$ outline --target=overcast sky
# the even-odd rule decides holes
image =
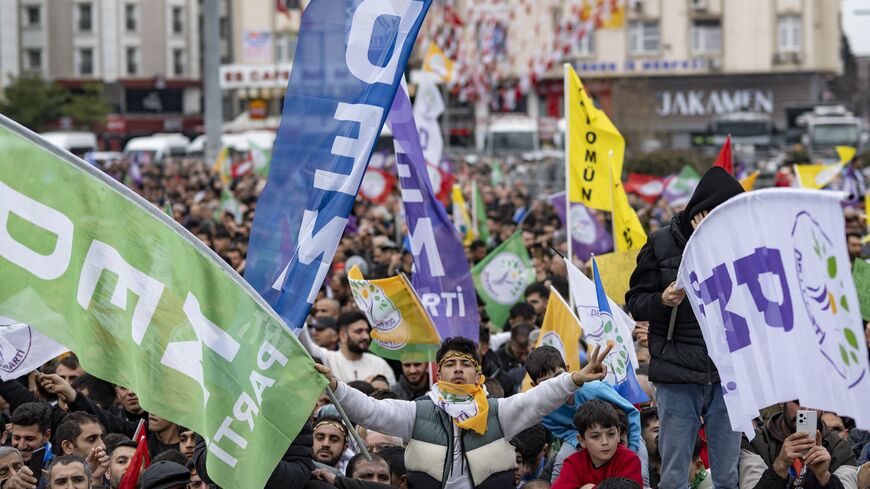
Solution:
[[[853,52],[856,56],[866,56],[870,55],[870,0],[842,0],[842,18],[844,30],[849,39],[850,45]]]

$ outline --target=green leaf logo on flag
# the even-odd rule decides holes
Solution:
[[[476,290],[486,304],[486,310],[494,324],[499,326],[503,325],[508,316],[510,307],[522,300],[525,288],[534,281],[534,270],[527,251],[523,243],[521,234],[517,232],[493,251],[472,269],[472,275]]]
[[[209,477],[226,488],[262,488],[304,424],[327,381],[315,371],[311,358],[269,305],[221,259],[163,212],[94,167],[49,144],[30,131],[0,115],[0,316],[15,318],[74,351],[88,373],[136,391],[145,410],[194,430],[207,440]]]

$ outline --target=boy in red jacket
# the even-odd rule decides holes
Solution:
[[[624,477],[635,481],[643,488],[640,461],[635,453],[619,444],[618,415],[614,407],[605,401],[589,400],[575,414],[574,420],[583,449],[566,459],[561,473],[551,489],[593,489],[603,480],[614,477]]]

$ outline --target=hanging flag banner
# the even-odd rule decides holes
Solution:
[[[681,169],[680,173],[670,177],[663,193],[663,197],[667,200],[670,205],[674,207],[679,206],[685,206],[689,201],[702,176],[692,167],[687,165]]]
[[[396,178],[388,172],[383,170],[369,167],[366,172],[359,190],[360,196],[376,204],[382,204],[390,194],[395,184]]]
[[[276,138],[268,181],[259,199],[251,232],[245,277],[276,310],[291,328],[301,328],[329,271],[338,242],[345,228],[374,146],[393,100],[415,40],[431,0],[409,0],[398,2],[347,2],[343,0],[317,0],[304,9],[294,64],[286,94],[281,122]]]
[[[571,230],[569,234],[572,240],[572,254],[586,262],[594,254],[606,253],[613,250],[613,240],[603,223],[599,221],[594,211],[579,203],[571,203]],[[567,221],[566,211],[567,207],[565,192],[559,192],[548,197],[548,201],[554,208],[564,226]]]
[[[441,340],[430,317],[424,310],[411,285],[404,275],[374,280],[365,280],[358,266],[354,266],[347,275],[353,297],[360,310],[365,313],[371,326],[372,353],[382,357],[402,361],[415,361],[430,362],[434,361],[436,351],[440,346]]]
[[[472,275],[475,287],[485,304],[486,310],[494,325],[502,328],[509,315],[509,311],[512,306],[524,299],[524,293],[527,286],[534,282],[535,272],[526,247],[524,246],[521,233],[515,233],[472,268]]]
[[[845,226],[839,193],[788,189],[765,189],[737,196],[712,211],[687,242],[678,276],[678,286],[684,288],[701,328],[711,358],[719,371],[732,427],[754,437],[751,422],[763,407],[795,399],[808,406],[852,417],[860,428],[870,428],[870,414],[865,403],[870,397],[870,380],[867,347],[863,338],[860,305],[851,273],[845,238]]]
[[[631,360],[631,353],[635,351],[631,335],[625,335],[615,319],[610,306],[610,301],[605,293],[601,280],[597,263],[594,256],[592,260],[593,274],[599,311],[598,321],[587,323],[585,335],[589,353],[593,351],[596,345],[603,349],[612,344],[613,348],[605,359],[605,363],[608,367],[607,377],[603,380],[612,385],[621,396],[633,404],[639,404],[648,402],[649,398],[638,383]]]
[[[262,487],[302,427],[327,381],[316,372],[311,358],[273,310],[228,264],[162,211],[96,168],[45,142],[36,135],[0,115],[0,315],[20,321],[75,352],[86,371],[111,383],[127,386],[138,394],[143,409],[196,431],[208,440],[208,474],[222,487]],[[286,410],[288,398],[299,409]]]
[[[568,264],[568,271],[570,292],[574,302],[581,324],[587,324],[592,325],[600,323],[598,298],[595,285],[591,279],[584,274],[573,264]],[[636,323],[612,298],[608,297],[610,309],[620,334],[625,338],[631,338]],[[639,366],[635,350],[631,347],[628,352],[632,365],[635,369]]]
[[[621,179],[625,146],[624,139],[605,113],[596,107],[586,92],[581,81],[572,67],[565,64],[565,75],[568,79],[566,104],[568,140],[569,193],[569,201],[582,203],[593,209],[611,211],[613,203],[611,197],[611,174],[617,179]]]
[[[465,251],[444,207],[438,200],[429,179],[428,167],[424,159],[408,95],[403,84],[398,90],[387,121],[393,134],[399,180],[408,231],[408,238],[414,262],[412,284],[442,338],[462,336],[477,341],[479,334],[479,317],[477,311],[477,302],[468,262],[464,259]]]
[[[440,164],[443,154],[443,137],[438,119],[445,109],[445,105],[439,88],[431,78],[425,77],[418,85],[414,104],[413,113],[416,120],[420,143],[426,161],[435,165]]]
[[[665,178],[635,173],[629,173],[627,179],[624,184],[625,191],[629,193],[637,194],[647,202],[651,204],[655,202],[664,191],[666,180]]]

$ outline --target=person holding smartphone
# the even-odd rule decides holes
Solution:
[[[826,427],[817,412],[801,407],[798,401],[791,401],[784,404],[782,412],[773,416],[756,431],[756,436],[751,442],[743,438],[740,460],[740,487],[761,489],[793,487],[838,489],[842,487],[855,488],[857,483],[857,463],[848,443]]]

